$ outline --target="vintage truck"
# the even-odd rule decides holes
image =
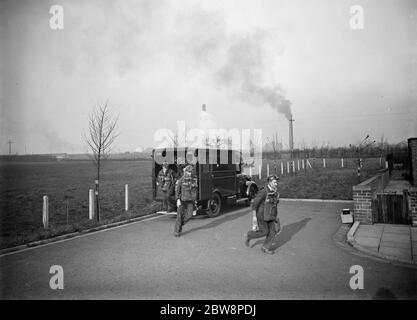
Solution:
[[[242,169],[242,157],[239,151],[223,149],[205,148],[160,148],[152,150],[152,157],[153,161],[152,170],[152,178],[153,196],[154,200],[158,201],[162,200],[156,183],[158,174],[162,167],[164,161],[168,162],[169,168],[173,170],[178,178],[182,175],[182,169],[188,164],[194,164],[194,174],[197,178],[198,184],[198,188],[197,205],[198,211],[204,211],[209,217],[214,217],[220,215],[223,204],[235,204],[244,201],[246,205],[250,205],[251,201],[258,191],[258,186],[250,176],[243,174]],[[172,191],[171,196],[174,204],[174,194]]]

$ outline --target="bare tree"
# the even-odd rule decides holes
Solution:
[[[387,141],[386,140],[384,136],[384,134],[382,134],[380,140],[379,147],[380,159],[382,159],[384,152],[386,152]]]
[[[361,181],[361,169],[363,165],[362,157],[367,148],[371,147],[375,142],[375,140],[369,140],[370,136],[368,133],[365,138],[356,146],[351,144],[349,146],[354,152],[356,149],[357,161],[357,167],[358,183],[362,182]]]
[[[182,132],[177,130],[174,131],[168,130],[166,131],[168,139],[168,143],[169,147],[176,148],[186,147],[189,143],[189,142],[187,139],[187,137],[186,132]]]
[[[228,139],[223,138],[219,135],[216,136],[216,137],[212,139],[208,136],[205,137],[204,142],[205,147],[210,148],[222,149],[223,148],[227,146],[231,145],[232,139],[231,141],[231,137],[227,138]]]
[[[306,153],[307,149],[307,145],[304,139],[304,137],[301,144],[301,148],[303,149],[303,156],[304,158],[308,158],[307,155],[307,151]]]
[[[268,136],[267,139],[268,143],[270,143],[271,147],[272,147],[274,164],[274,173],[278,172],[277,171],[277,166],[278,150],[279,148],[278,135],[276,131],[271,140]]]
[[[214,147],[219,149],[224,148],[224,147],[226,143],[225,142],[225,138],[224,140],[221,136],[217,135],[219,136],[216,136],[214,144]]]
[[[230,151],[231,150],[233,149],[233,138],[230,136],[226,139],[227,147]]]
[[[118,135],[116,127],[117,127],[118,118],[112,118],[109,111],[108,102],[103,105],[100,105],[93,110],[89,117],[89,135],[84,135],[84,139],[93,154],[90,157],[96,168],[97,177],[95,185],[95,195],[97,216],[97,221],[100,221],[99,189],[100,173],[103,160],[107,159],[110,154],[112,146]]]
[[[174,148],[178,148],[179,146],[179,137],[177,132],[174,132],[168,136],[170,141],[169,140],[170,145]]]

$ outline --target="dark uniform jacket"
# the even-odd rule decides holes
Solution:
[[[270,189],[268,185],[262,189],[258,192],[252,204],[252,210],[255,210],[257,213],[257,217],[263,217],[263,221],[275,221],[278,215],[278,211],[277,206],[279,202],[279,193],[276,191]]]
[[[173,185],[175,177],[175,173],[173,170],[169,169],[167,169],[165,173],[164,173],[163,169],[161,169],[158,174],[158,184],[162,191],[168,191],[171,187]]]
[[[175,188],[176,199],[179,199],[183,201],[196,201],[197,199],[197,194],[198,186],[197,179],[194,175],[189,176],[183,175],[177,182]]]

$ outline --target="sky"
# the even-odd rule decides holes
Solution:
[[[291,0],[209,0],[139,0],[135,1],[35,0],[2,0],[0,6],[0,154],[8,154],[8,139],[13,140],[12,153],[87,152],[87,147],[82,137],[88,130],[88,115],[99,105],[107,101],[112,115],[118,118],[118,137],[113,148],[114,152],[134,151],[158,145],[154,133],[165,127],[175,132],[179,120],[185,122],[187,130],[198,127],[201,116],[201,105],[205,104],[217,128],[261,129],[263,141],[277,134],[284,147],[288,147],[288,118],[292,115],[294,121],[294,146],[343,146],[360,143],[368,133],[372,139],[398,143],[417,134],[417,2],[404,0],[307,1]],[[63,29],[51,29],[51,5],[60,5],[63,9],[64,22]],[[359,4],[363,9],[363,29],[352,29],[350,7]]]

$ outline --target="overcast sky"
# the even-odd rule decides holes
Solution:
[[[119,137],[114,151],[129,151],[155,145],[154,134],[159,128],[175,128],[178,120],[186,121],[187,128],[196,127],[203,102],[214,118],[218,128],[261,128],[264,139],[276,132],[288,147],[288,114],[293,114],[295,146],[329,143],[334,146],[360,142],[367,134],[379,141],[383,135],[389,142],[396,143],[417,135],[417,0],[350,1],[318,0],[314,1],[252,0],[221,1],[171,0],[106,1],[14,0],[0,2],[0,57],[1,153],[8,153],[7,139],[13,139],[13,152],[26,153],[65,152],[85,152],[86,148],[81,137],[87,129],[87,116],[95,106],[107,100],[114,115],[119,115]],[[64,30],[50,29],[50,7],[55,3],[64,8]],[[350,27],[351,5],[362,5],[364,12],[364,28],[356,31]]]

